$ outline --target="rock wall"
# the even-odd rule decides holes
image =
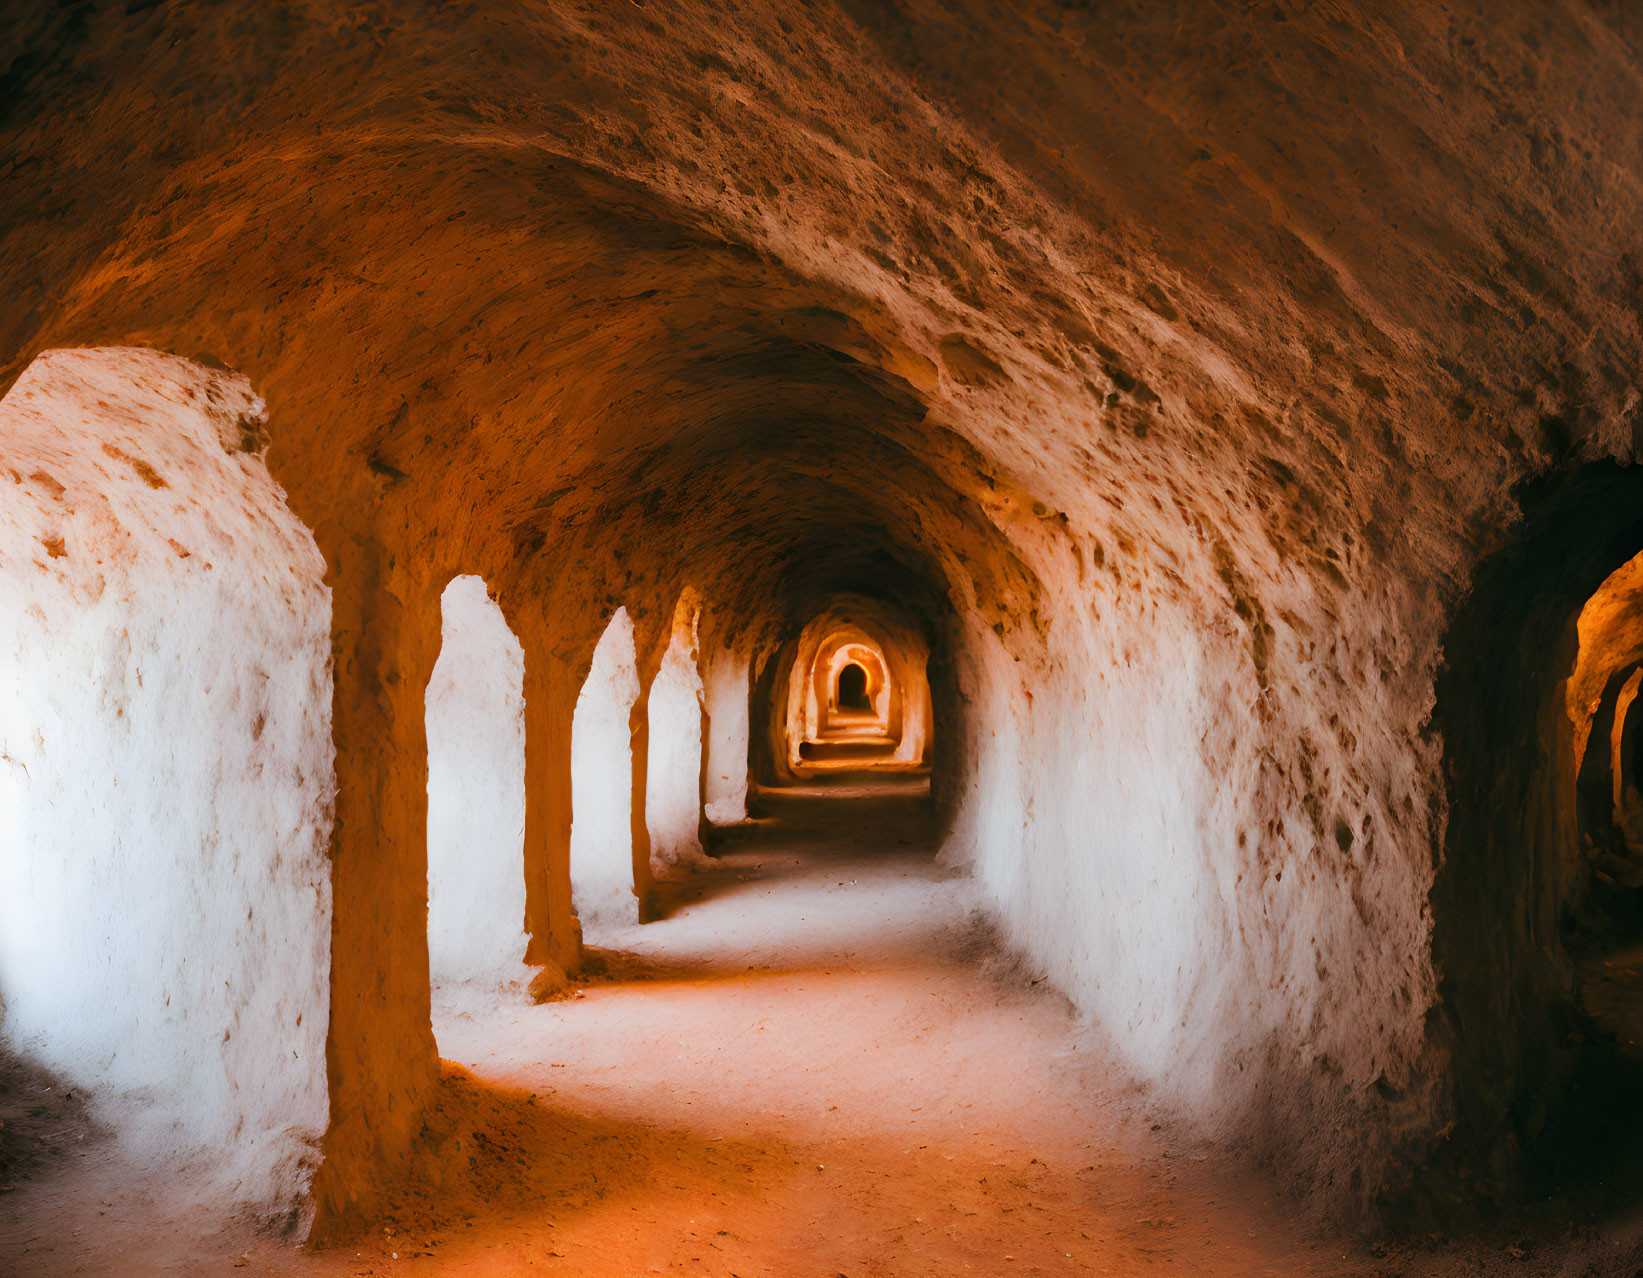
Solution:
[[[95,1116],[169,1180],[183,1179],[221,1204],[283,1219],[303,1202],[328,1118],[325,1053],[330,971],[331,879],[326,854],[334,786],[330,726],[329,598],[319,551],[263,465],[265,409],[243,378],[147,350],[49,351],[33,363],[0,403],[0,807],[0,1027],[7,1044],[92,1095]]]
[[[931,639],[933,786],[955,820],[950,857],[976,865],[1006,928],[1188,1122],[1267,1151],[1324,1195],[1363,1204],[1447,1144],[1509,1187],[1569,1070],[1556,911],[1572,885],[1556,795],[1574,612],[1543,560],[1528,604],[1494,568],[1548,532],[1535,492],[1638,457],[1643,126],[1635,109],[1643,30],[1633,8],[1590,0],[1225,9],[924,2],[744,4],[730,24],[719,5],[314,8],[14,6],[0,147],[12,162],[0,218],[0,379],[50,347],[144,343],[244,368],[271,404],[269,464],[325,554],[333,601],[338,773],[330,1159],[340,1203],[366,1192],[416,1138],[435,1060],[426,1022],[421,692],[437,643],[437,593],[454,573],[479,573],[525,618],[527,683],[571,704],[604,619],[623,606],[636,628],[644,688],[684,582],[744,624],[751,652],[776,655],[837,597],[873,597]],[[535,813],[563,781],[565,716],[547,716]],[[1580,577],[1638,553],[1590,530]],[[753,754],[770,763],[769,718],[754,718]]]
[[[1269,1157],[1305,1142],[1310,1156],[1295,1188],[1338,1204],[1378,1177],[1396,1151],[1383,1126],[1387,1109],[1431,1104],[1424,1025],[1435,990],[1427,952],[1430,820],[1416,703],[1402,734],[1372,702],[1384,687],[1371,670],[1346,687],[1306,662],[1303,612],[1268,633],[1219,618],[1178,588],[1184,580],[1211,599],[1221,589],[1213,546],[1180,543],[1166,563],[1081,574],[1074,555],[1040,563],[1048,630],[1042,653],[1024,657],[982,626],[967,629],[958,671],[972,742],[947,859],[973,863],[1011,941],[1071,999],[1165,1107],[1199,1134]]]

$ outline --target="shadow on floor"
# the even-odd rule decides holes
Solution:
[[[47,1171],[48,1165],[70,1152],[81,1151],[102,1135],[88,1115],[84,1096],[46,1069],[0,1047],[0,1194]]]
[[[551,1096],[485,1081],[457,1063],[441,1060],[441,1078],[422,1131],[396,1183],[379,1186],[380,1197],[366,1217],[318,1221],[308,1245],[315,1250],[359,1246],[366,1240],[403,1258],[450,1256],[451,1251],[494,1246],[501,1236],[526,1233],[542,1239],[585,1214],[626,1210],[682,1192],[707,1198],[721,1194],[755,1194],[790,1177],[796,1162],[780,1140],[717,1140],[695,1133],[580,1113],[555,1104]]]

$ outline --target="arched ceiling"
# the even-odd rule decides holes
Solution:
[[[637,546],[670,546],[654,576],[714,575],[761,598],[809,575],[829,589],[866,587],[881,563],[948,594],[961,563],[979,566],[975,593],[1032,594],[1015,555],[1069,526],[1140,565],[1194,541],[1224,544],[1252,592],[1302,575],[1324,598],[1384,587],[1416,618],[1458,590],[1477,551],[1511,515],[1510,485],[1575,453],[1630,452],[1639,418],[1638,112],[1643,20],[1626,5],[1168,8],[916,3],[787,5],[214,5],[178,0],[145,5],[9,5],[0,147],[9,193],[0,212],[0,379],[47,346],[128,343],[209,356],[246,372],[273,407],[271,463],[325,546],[363,524],[448,570],[558,582],[579,528],[627,544],[628,564],[599,563],[594,595],[629,583]]]

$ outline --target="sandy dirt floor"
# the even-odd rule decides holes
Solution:
[[[0,1274],[681,1274],[845,1278],[970,1274],[1416,1275],[1458,1273],[1632,1275],[1643,1265],[1637,1226],[1613,1223],[1548,1242],[1517,1236],[1388,1248],[1325,1235],[1296,1221],[1258,1174],[1213,1148],[1181,1143],[1057,994],[1000,957],[966,878],[938,868],[914,780],[901,778],[868,792],[836,786],[764,797],[765,818],[727,841],[715,868],[675,885],[668,919],[591,937],[595,972],[575,998],[542,1006],[468,987],[435,991],[435,1027],[447,1075],[416,1182],[403,1188],[393,1220],[364,1240],[313,1252],[232,1221],[203,1228],[184,1175],[168,1178],[134,1166],[76,1116],[72,1150],[56,1152],[0,1200]]]

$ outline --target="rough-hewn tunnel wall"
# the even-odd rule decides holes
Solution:
[[[49,351],[0,401],[0,873],[0,1029],[8,1048],[58,1073],[70,1088],[91,1095],[97,1120],[169,1181],[285,1223],[312,1179],[327,1113],[325,1060],[332,890],[325,851],[331,825],[329,609],[319,553],[261,462],[263,405],[243,378],[145,350]]]
[[[871,588],[931,620],[933,691],[963,689],[965,718],[937,736],[937,784],[960,798],[952,855],[973,857],[1007,929],[1183,1111],[1374,1188],[1384,1152],[1442,1128],[1473,1060],[1427,1024],[1438,990],[1427,937],[1503,901],[1464,876],[1427,908],[1448,820],[1447,737],[1426,731],[1444,637],[1479,561],[1508,541],[1519,481],[1598,457],[1633,460],[1638,428],[1641,19],[1621,4],[1336,6],[1314,10],[906,3],[692,9],[520,6],[496,12],[153,6],[137,12],[17,8],[3,124],[9,195],[0,214],[0,368],[13,375],[44,346],[122,341],[214,355],[248,372],[272,405],[270,461],[325,552],[337,605],[338,897],[376,893],[377,923],[337,916],[330,1150],[337,1184],[355,1186],[411,1139],[431,1075],[425,988],[416,984],[423,867],[420,696],[437,643],[436,583],[472,571],[541,614],[521,633],[529,684],[583,664],[615,605],[649,628],[687,580],[777,648],[835,593]],[[1444,1007],[1472,1006],[1497,1050],[1519,1053],[1498,1003],[1449,981]],[[1531,965],[1536,938],[1507,917],[1498,944]]]
[[[959,681],[975,707],[977,770],[947,857],[969,854],[998,903],[1008,933],[1109,1035],[1136,1073],[1216,1136],[1282,1144],[1307,1129],[1336,1135],[1313,1145],[1306,1173],[1322,1196],[1351,1191],[1352,1172],[1388,1154],[1380,1140],[1388,1098],[1423,1086],[1424,1015],[1433,998],[1424,905],[1431,874],[1426,837],[1432,819],[1416,719],[1399,739],[1378,666],[1360,660],[1324,693],[1284,668],[1281,645],[1303,646],[1300,615],[1262,639],[1239,621],[1230,598],[1220,613],[1180,598],[1189,580],[1212,602],[1221,584],[1212,550],[1163,542],[1151,564],[1122,561],[1083,575],[1069,555],[1058,582],[1046,572],[1045,613],[1055,618],[1043,654],[1021,659],[985,630],[966,643]],[[1258,661],[1261,644],[1279,650]]]

